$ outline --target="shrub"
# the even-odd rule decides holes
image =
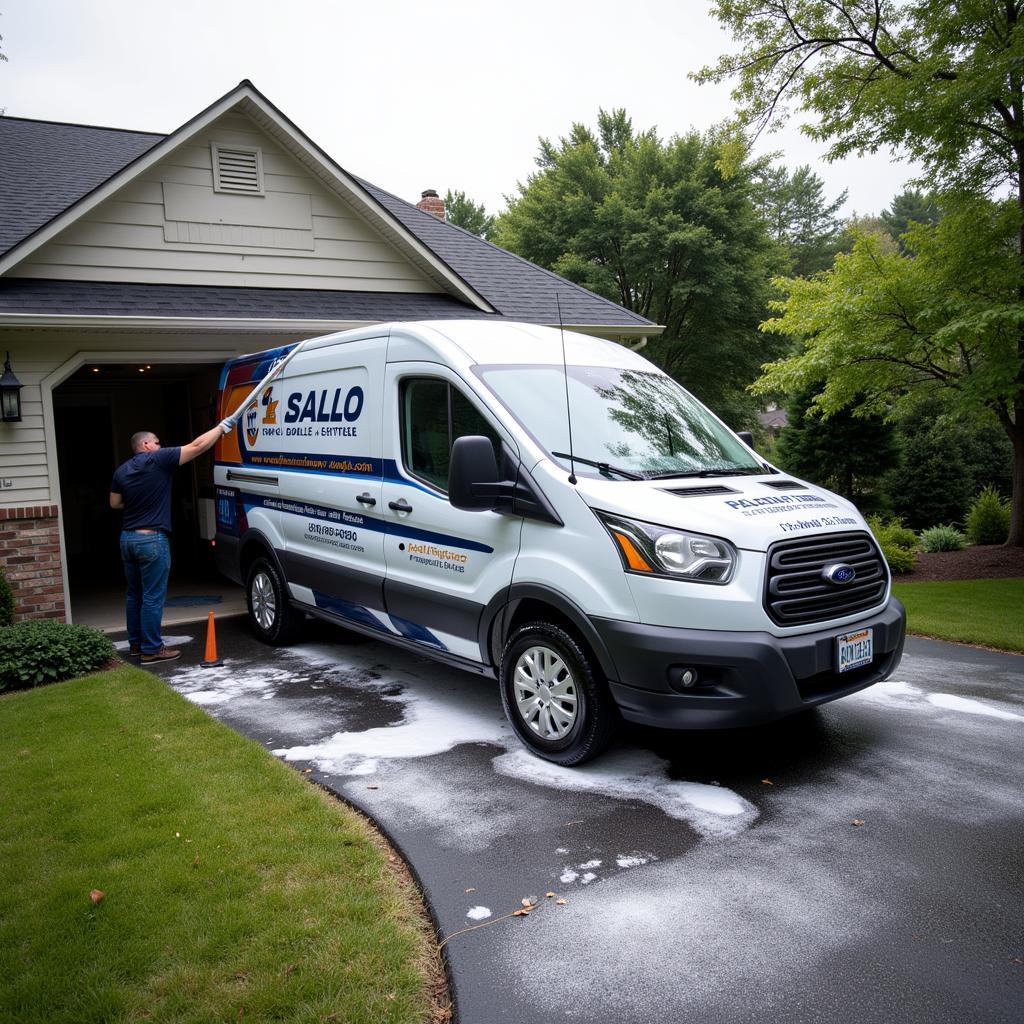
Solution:
[[[113,643],[102,633],[86,626],[70,625],[52,620],[30,620],[17,625],[0,628],[0,691],[26,688],[70,678],[97,670],[114,656]]]
[[[914,568],[917,560],[918,541],[913,531],[904,526],[900,519],[885,521],[875,516],[868,519],[869,525],[879,544],[891,571],[894,575],[911,572]]]
[[[1009,503],[1002,498],[996,488],[990,486],[985,488],[978,494],[967,513],[965,523],[967,538],[974,544],[1002,544],[1008,539],[1011,517],[1011,508]]]
[[[12,591],[4,573],[0,569],[0,627],[12,626],[15,609],[15,605]]]
[[[922,550],[927,553],[961,550],[965,545],[968,538],[951,524],[935,526],[921,532],[920,539]]]

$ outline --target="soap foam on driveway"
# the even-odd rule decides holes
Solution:
[[[346,651],[340,661],[338,649],[313,644],[274,651],[269,659],[245,668],[228,660],[218,669],[189,668],[175,673],[172,683],[188,698],[209,708],[246,698],[272,699],[274,688],[288,683],[295,672],[319,668],[328,681],[335,679],[345,688],[368,690],[384,702],[395,705],[399,720],[371,729],[345,728],[308,744],[274,748],[273,753],[287,761],[310,763],[333,775],[366,776],[378,772],[381,762],[428,758],[466,744],[487,744],[507,751],[491,760],[494,771],[538,787],[600,795],[619,800],[643,801],[692,826],[703,837],[727,837],[746,829],[757,817],[756,807],[726,787],[669,779],[668,762],[649,752],[629,748],[612,750],[592,763],[569,769],[539,759],[523,749],[500,709],[494,682],[460,673],[452,675],[447,686],[439,687],[399,666],[381,674],[375,647],[369,657],[358,649]],[[431,678],[445,675],[444,670],[431,669]]]
[[[301,767],[376,819],[401,847],[425,886],[449,957],[460,1019],[467,1024],[544,1024],[561,1019],[621,1024],[684,1020],[723,1024],[789,1020],[841,1024],[951,1024],[980,1019],[999,1024],[1019,1021],[1023,876],[1019,853],[1024,827],[1024,659],[913,640],[896,680],[869,688],[797,720],[751,731],[674,735],[638,730],[626,734],[630,742],[575,770],[555,767],[524,752],[505,721],[495,684],[372,642],[345,639],[280,650],[259,646],[236,624],[218,630],[225,665],[207,670],[177,662],[156,672],[217,717]],[[527,896],[539,902],[529,917],[507,917]],[[196,643],[182,658],[200,658]]]

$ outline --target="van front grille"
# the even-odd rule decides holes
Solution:
[[[883,600],[888,582],[888,570],[883,557],[870,536],[864,533],[843,533],[781,541],[771,546],[768,552],[768,565],[763,605],[772,621],[781,626],[794,626],[843,617],[874,607]],[[826,568],[840,563],[854,567],[855,575],[852,581],[842,584],[830,581],[825,574]]]

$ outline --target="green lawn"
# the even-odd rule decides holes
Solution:
[[[908,630],[916,634],[1024,653],[1024,578],[1007,578],[964,581],[906,583],[895,583],[893,593],[906,606],[908,617]]]
[[[266,751],[215,721],[147,673],[127,666],[98,675],[0,697],[0,1020],[29,1024],[147,1021],[171,1022],[264,1021],[416,1022],[432,1019],[431,989],[439,977],[433,937],[418,909],[416,894],[401,881],[359,817],[275,760]],[[107,894],[97,905],[89,899],[94,888]]]

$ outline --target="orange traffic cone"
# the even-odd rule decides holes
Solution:
[[[201,663],[201,667],[205,668],[220,667],[223,663],[217,656],[215,628],[214,614],[211,610],[208,617],[208,625],[204,660]]]

